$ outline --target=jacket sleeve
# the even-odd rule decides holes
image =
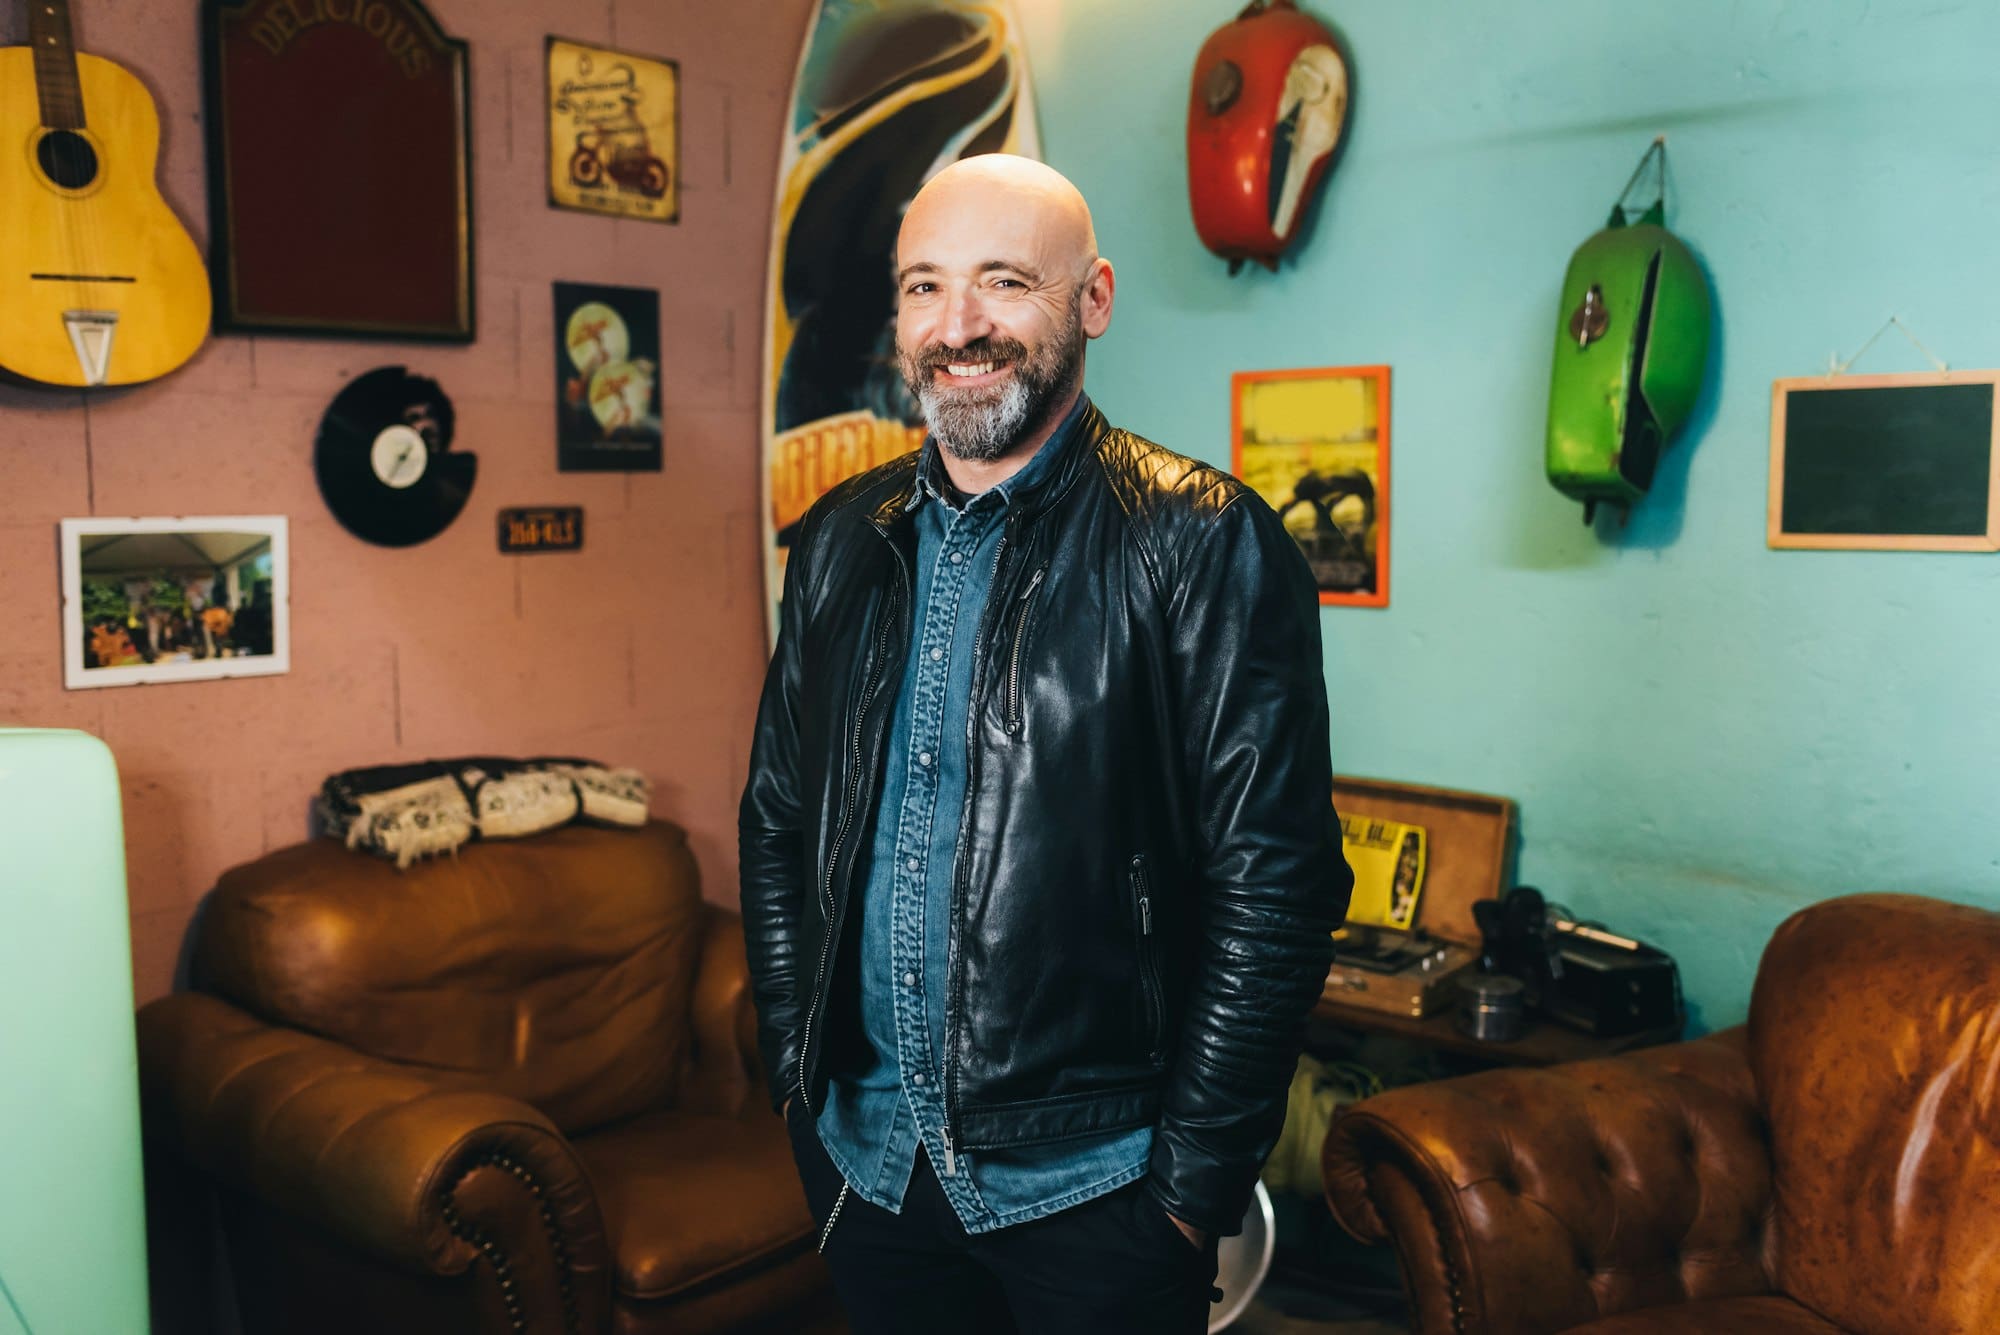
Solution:
[[[1273,511],[1252,492],[1211,492],[1221,509],[1196,514],[1168,565],[1169,648],[1197,861],[1192,878],[1197,939],[1176,1054],[1151,1155],[1151,1187],[1172,1214],[1217,1236],[1238,1233],[1263,1162],[1275,1144],[1308,1013],[1321,993],[1332,953],[1331,933],[1343,919],[1352,885],[1331,800],[1331,757],[1316,588],[1302,554]]]
[[[801,916],[808,902],[806,842],[800,788],[799,743],[804,611],[808,594],[809,535],[813,529],[810,513],[787,562],[776,646],[768,668],[756,722],[748,777],[739,810],[739,861],[742,915],[757,1023],[757,1042],[772,1107],[780,1110],[799,1084],[800,1035],[809,982],[800,976],[803,949]]]

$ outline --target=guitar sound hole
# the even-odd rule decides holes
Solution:
[[[81,189],[95,179],[98,172],[97,155],[87,139],[72,130],[54,130],[43,136],[36,149],[38,163],[46,175],[58,186],[67,189]]]

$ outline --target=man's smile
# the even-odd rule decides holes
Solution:
[[[937,368],[949,382],[961,387],[973,387],[997,382],[1013,365],[1008,361],[988,360],[982,361],[948,362]]]

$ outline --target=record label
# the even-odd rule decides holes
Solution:
[[[377,478],[386,486],[399,491],[413,485],[427,472],[428,448],[420,432],[407,424],[397,423],[384,428],[375,436],[370,453],[370,462]]]
[[[476,475],[476,456],[450,450],[455,416],[449,399],[433,379],[408,374],[403,366],[380,367],[357,377],[338,394],[322,418],[315,446],[315,471],[322,495],[333,514],[352,534],[376,545],[398,547],[418,544],[442,532],[464,509]]]

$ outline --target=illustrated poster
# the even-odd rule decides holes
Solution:
[[[663,465],[659,390],[659,313],[657,292],[642,288],[554,283],[558,471],[659,471]]]
[[[1274,508],[1304,553],[1318,585],[1321,603],[1386,607],[1389,594],[1389,369],[1387,365],[1237,373],[1233,378],[1233,471]]]

